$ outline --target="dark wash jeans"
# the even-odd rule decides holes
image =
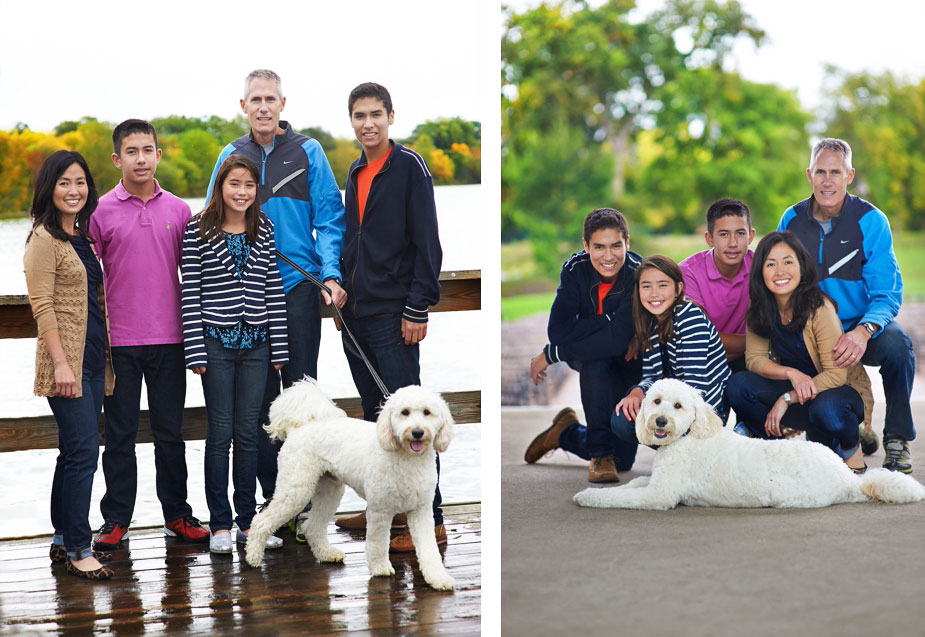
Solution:
[[[102,369],[94,372],[85,368],[82,372],[81,385],[82,396],[78,398],[49,397],[48,402],[53,412],[58,429],[58,452],[51,493],[51,519],[56,539],[61,538],[72,560],[83,559],[91,554],[91,529],[88,521],[93,477],[96,470],[99,456],[98,425],[104,394],[104,373]]]
[[[402,314],[382,314],[359,318],[345,317],[347,325],[359,343],[365,355],[382,380],[390,393],[404,386],[420,384],[419,344],[405,345],[401,335]],[[360,394],[365,420],[375,422],[384,399],[383,395],[362,359],[352,351],[353,345],[346,333],[342,334],[344,349],[355,384]],[[437,455],[438,482],[433,503],[433,511],[435,526],[444,523],[441,506],[442,498],[439,486],[440,460]]]
[[[850,457],[856,450],[859,443],[858,425],[863,420],[864,410],[863,403],[857,391],[848,385],[844,385],[819,392],[815,398],[801,405],[795,401],[791,403],[780,422],[782,426],[805,430],[807,439],[827,446],[842,458]],[[744,423],[754,436],[760,438],[770,438],[763,427],[769,410],[782,394],[793,389],[790,381],[768,379],[749,371],[734,373],[727,386],[726,396],[739,421]]]
[[[281,392],[280,381],[285,389],[306,375],[317,380],[317,365],[321,335],[320,291],[308,280],[298,284],[285,294],[287,318],[289,362],[278,372],[269,363],[265,372],[265,387],[259,420],[262,425],[269,422],[269,406]],[[274,492],[277,474],[277,458],[281,442],[271,442],[265,432],[261,431],[258,440],[257,475],[265,502],[270,500]]]
[[[883,434],[897,436],[907,441],[915,440],[916,434],[912,418],[910,399],[915,373],[915,356],[911,341],[905,331],[894,321],[887,324],[875,338],[869,340],[862,362],[866,366],[879,366],[884,389],[886,409]]]
[[[154,440],[156,489],[165,521],[193,515],[187,500],[187,469],[182,429],[183,412],[186,388],[186,373],[183,343],[111,347],[111,355],[116,381],[113,395],[104,399],[105,443],[102,460],[107,491],[100,504],[101,513],[105,521],[128,526],[133,516],[137,487],[137,468],[135,452],[135,442],[138,426],[142,378],[147,389],[150,423]]]
[[[228,349],[217,339],[205,338],[207,358],[206,370],[201,377],[206,405],[207,427],[204,469],[206,498],[210,513],[209,526],[211,531],[230,530],[232,526],[232,512],[228,497],[229,451],[233,442],[233,475],[235,521],[240,530],[249,529],[256,510],[257,441],[259,435],[266,436],[258,421],[264,390],[264,383],[269,356],[269,344],[265,342],[250,349]]]
[[[641,379],[641,360],[637,358],[628,363],[620,358],[568,362],[569,366],[578,371],[582,404],[588,426],[576,423],[564,428],[559,437],[559,447],[586,460],[613,454],[617,470],[628,471],[635,460],[638,443],[619,439],[611,430],[611,418],[616,404]]]

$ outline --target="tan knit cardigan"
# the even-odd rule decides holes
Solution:
[[[871,424],[873,404],[873,397],[869,376],[861,363],[845,368],[835,367],[833,360],[833,348],[843,332],[841,324],[834,307],[828,299],[807,321],[802,332],[806,349],[818,373],[812,378],[818,392],[847,384],[855,389],[861,397],[864,404],[865,423]],[[746,333],[746,366],[748,370],[763,376],[762,370],[769,361],[779,362],[770,345],[769,340],[759,336],[747,328]]]
[[[67,362],[76,379],[75,398],[82,395],[82,367],[87,325],[88,304],[86,269],[70,242],[55,239],[41,226],[34,230],[26,245],[23,261],[26,280],[31,306],[38,328],[34,393],[40,396],[55,396],[55,373],[53,361],[46,348],[42,335],[52,329],[57,329]],[[107,333],[105,379],[105,394],[110,395],[115,383],[109,354],[107,317],[106,321]],[[106,317],[105,298],[101,284],[98,293],[102,314]]]

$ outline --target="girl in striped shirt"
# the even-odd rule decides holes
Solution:
[[[283,289],[277,265],[272,222],[260,211],[256,196],[259,173],[256,165],[243,155],[230,155],[219,168],[207,208],[188,222],[184,236],[181,268],[183,276],[182,301],[186,366],[202,378],[207,417],[205,464],[205,491],[210,514],[210,551],[217,553],[231,553],[232,510],[228,498],[229,448],[234,441],[233,471],[236,541],[243,544],[256,510],[257,437],[262,434],[258,421],[269,365],[278,370],[288,361],[286,309]],[[278,548],[283,542],[273,535],[267,541],[267,548]]]
[[[616,406],[611,422],[611,427],[615,435],[626,441],[636,441],[635,419],[645,393],[654,382],[661,378],[674,378],[685,382],[697,389],[725,422],[729,410],[724,399],[725,387],[730,374],[721,340],[716,330],[700,307],[683,296],[684,284],[680,269],[670,258],[656,254],[643,259],[636,270],[633,306],[635,334],[643,364],[642,379]]]

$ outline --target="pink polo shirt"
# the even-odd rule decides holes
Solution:
[[[749,249],[736,276],[731,281],[719,273],[713,259],[713,250],[709,249],[689,256],[679,263],[685,285],[685,295],[703,307],[706,314],[719,332],[745,335],[745,317],[748,304],[748,278],[754,251]]]
[[[89,220],[89,233],[95,242],[94,246],[103,265],[111,345],[122,346],[181,343],[183,339],[180,301],[181,291],[178,270],[185,226],[191,215],[189,206],[179,198],[160,188],[155,179],[155,193],[146,201],[128,193],[121,181],[117,186],[100,198],[98,206]]]

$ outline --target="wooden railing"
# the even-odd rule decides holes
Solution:
[[[57,447],[57,428],[52,415],[38,417],[0,418],[0,452]],[[441,298],[437,305],[430,308],[430,312],[481,310],[480,270],[441,271]],[[0,296],[0,338],[28,338],[36,336],[37,331],[27,296],[23,295]],[[456,423],[481,422],[481,394],[479,390],[469,391],[444,392],[442,396],[446,400]],[[205,407],[193,407],[184,409],[183,435],[185,440],[201,440],[205,438],[206,426]],[[359,398],[341,398],[334,401],[352,417],[363,417]],[[146,410],[140,413],[137,442],[153,442]],[[331,317],[332,311],[323,305],[322,317]],[[100,440],[102,445],[103,427],[100,423]]]

